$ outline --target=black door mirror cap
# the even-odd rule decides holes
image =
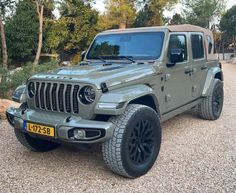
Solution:
[[[172,50],[171,48],[170,58],[170,62],[174,64],[175,65],[177,63],[183,62],[184,60],[184,49],[180,48],[173,48]]]
[[[168,63],[165,65],[169,68],[173,67],[177,64],[175,63]]]

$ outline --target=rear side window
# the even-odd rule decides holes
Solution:
[[[193,59],[199,59],[204,58],[204,53],[203,40],[203,36],[199,34],[193,34],[191,35],[191,39],[192,51]]]

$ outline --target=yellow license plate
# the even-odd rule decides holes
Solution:
[[[47,126],[31,123],[27,123],[27,125],[26,130],[31,133],[42,135],[52,137],[56,136],[55,135],[55,131],[54,127]]]

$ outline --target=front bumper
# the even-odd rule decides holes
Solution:
[[[29,109],[24,110],[17,108],[9,108],[6,113],[7,115],[8,121],[14,128],[19,129],[27,133],[25,126],[27,122],[54,127],[55,129],[55,137],[47,137],[30,133],[29,134],[40,138],[44,138],[48,140],[57,141],[63,141],[71,143],[94,143],[103,142],[111,138],[113,134],[114,128],[114,124],[109,122],[96,121],[92,120],[85,120],[80,117],[76,116],[71,116],[67,114],[62,114],[58,113],[41,111],[37,111]],[[85,132],[85,137],[80,139],[76,138],[74,130],[81,130]]]

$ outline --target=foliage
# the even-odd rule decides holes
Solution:
[[[148,5],[144,5],[144,6],[139,12],[138,10],[137,16],[134,23],[134,27],[146,27],[150,25],[149,21],[151,20],[151,14],[152,14]]]
[[[186,8],[185,9],[186,19],[188,23],[195,25],[201,26],[205,28],[210,28],[210,24],[213,20],[216,17],[220,16],[225,7],[225,0],[185,0],[184,3]]]
[[[183,18],[180,14],[176,13],[175,16],[174,14],[170,22],[171,25],[178,25],[186,23],[185,18]]]
[[[219,24],[220,30],[224,32],[224,39],[225,43],[229,45],[229,44],[233,42],[234,35],[235,37],[236,35],[236,5],[235,5],[224,14],[220,22],[220,26]]]
[[[32,63],[29,63],[22,67],[22,69],[18,70],[17,70],[13,73],[14,72],[5,69],[1,69],[0,67],[0,76],[2,76],[2,80],[3,80],[0,84],[0,97],[10,98],[13,91],[20,85],[24,84],[29,77],[36,73],[38,73],[48,71],[56,68],[60,66],[58,64],[56,61],[50,61],[50,62],[39,65],[34,67]]]
[[[2,16],[3,20],[8,16],[12,15],[11,14],[14,10],[15,1],[13,0],[0,0],[0,15]]]
[[[125,28],[132,25],[135,19],[136,15],[135,4],[135,0],[122,0],[118,1],[114,0],[106,0],[106,12],[104,16],[106,24],[109,27],[107,28],[114,27]]]
[[[156,0],[140,0],[137,2],[141,3],[141,4],[143,8],[138,12],[137,17],[135,23],[135,27],[152,26],[156,26],[163,25],[163,11],[166,9],[171,9],[173,5],[177,3],[179,1],[177,0],[168,0],[164,1]]]
[[[4,27],[4,22],[7,16],[8,16],[13,12],[14,2],[13,0],[0,0],[0,24],[1,42],[1,48],[2,58],[0,57],[2,64],[4,68],[8,68],[8,54],[7,50],[6,37]]]
[[[165,9],[169,9],[175,4],[179,1],[177,0],[172,0],[162,1],[154,0],[150,0],[149,3],[150,10],[151,12],[151,16],[152,18],[150,22],[148,22],[152,25],[161,25],[163,24],[162,19],[163,12]]]
[[[50,51],[55,52],[67,52],[71,55],[75,55],[88,48],[89,45],[97,32],[97,26],[96,26],[98,18],[98,12],[92,9],[90,3],[82,0],[63,0],[60,5],[60,11],[61,17],[56,21],[50,24],[48,29],[49,29],[46,33],[47,38],[46,39],[46,43]]]
[[[162,22],[162,17],[164,9],[170,8],[173,4],[177,3],[178,0],[169,0],[165,1],[153,0],[149,0],[148,4],[150,8],[149,7],[151,14],[151,20],[149,21],[149,25],[160,25],[164,24]]]
[[[23,0],[18,2],[16,10],[14,15],[10,18],[6,20],[5,30],[6,32],[6,37],[8,48],[8,52],[9,58],[15,61],[26,61],[31,59],[31,58],[35,53],[37,47],[38,31],[38,20],[36,14],[36,8],[33,2],[29,0]]]
[[[45,23],[45,30],[44,34],[45,34],[44,38],[45,42],[44,40],[43,50],[47,53],[56,53],[60,52],[64,50],[64,46],[65,41],[69,35],[69,31],[67,27],[67,20],[64,18],[60,18],[60,19],[53,21],[54,22],[49,21]]]
[[[103,14],[99,15],[97,11],[93,9],[91,5],[95,0],[29,0],[0,0],[0,14],[4,14],[4,20],[7,46],[11,63],[16,63],[20,64],[32,60],[36,53],[39,37],[39,18],[37,7],[44,6],[43,17],[43,33],[42,52],[48,55],[59,55],[63,58],[74,60],[76,63],[80,58],[80,53],[84,50],[86,50],[97,32],[112,28],[127,27],[141,27],[161,25],[167,22],[171,25],[187,23],[198,25],[205,27],[209,27],[216,17],[220,16],[224,8],[224,3],[226,0],[139,0],[105,0],[106,10]],[[228,45],[232,43],[234,27],[233,19],[229,19],[235,14],[235,6],[226,12],[221,21],[220,30],[224,31],[224,40]],[[170,9],[178,2],[182,2],[185,7],[184,14],[175,14],[172,18],[163,18],[163,10]],[[57,20],[53,14],[54,7],[58,8],[60,13]],[[215,30],[215,39],[219,40],[222,34]],[[2,56],[0,55],[0,63]]]

